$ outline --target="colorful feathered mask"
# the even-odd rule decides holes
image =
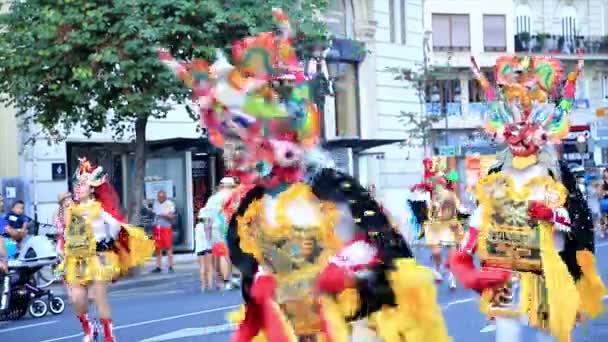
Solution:
[[[559,61],[546,57],[501,57],[496,61],[495,72],[497,89],[491,85],[481,72],[474,58],[472,58],[472,69],[478,81],[485,92],[489,107],[485,117],[485,131],[498,141],[507,143],[512,154],[517,157],[528,157],[536,154],[543,145],[550,143],[558,143],[568,134],[569,126],[569,114],[573,106],[575,92],[576,80],[583,67],[583,62],[580,58],[576,70],[568,75],[563,87],[560,100],[557,104],[550,102],[550,98],[558,94],[558,85],[562,82],[563,70]]]
[[[241,141],[247,150],[246,158],[241,158],[235,166],[254,175],[257,181],[292,181],[300,176],[304,154],[318,143],[320,131],[320,115],[311,99],[308,83],[291,41],[292,34],[287,17],[281,10],[274,10],[273,15],[280,29],[279,33],[267,32],[235,42],[232,50],[234,66],[220,52],[215,63],[211,65],[204,61],[178,62],[166,51],[159,51],[159,56],[193,92],[193,102],[199,109],[202,126],[207,128],[210,142],[223,149],[227,139]]]

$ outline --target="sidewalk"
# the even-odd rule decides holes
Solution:
[[[109,284],[109,291],[126,290],[138,287],[147,287],[157,285],[176,278],[188,278],[194,276],[198,276],[198,260],[195,254],[180,254],[174,256],[175,273],[167,273],[166,266],[166,258],[163,258],[163,266],[164,268],[162,273],[151,273],[156,267],[156,259],[154,258],[144,264],[141,268],[134,270],[133,275],[124,278],[113,284]],[[56,296],[66,297],[65,286],[59,282],[49,287]]]

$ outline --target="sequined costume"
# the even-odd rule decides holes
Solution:
[[[142,264],[152,255],[154,248],[152,241],[148,240],[143,230],[128,225],[122,222],[117,210],[117,201],[114,193],[106,179],[101,168],[92,168],[88,161],[82,160],[76,178],[76,182],[85,182],[94,190],[95,198],[83,203],[73,203],[65,210],[64,249],[64,258],[62,266],[65,273],[65,279],[68,284],[74,284],[87,285],[91,282],[100,281],[111,281],[126,273],[131,268]]]
[[[500,164],[478,182],[476,190],[479,206],[472,215],[462,251],[452,256],[450,266],[456,276],[466,287],[476,289],[481,295],[481,311],[497,319],[497,341],[521,341],[521,321],[539,329],[539,336],[552,335],[560,341],[569,341],[579,313],[585,317],[597,317],[602,309],[602,298],[606,290],[594,267],[593,227],[587,206],[567,166],[559,163],[552,144],[557,143],[568,133],[568,116],[573,103],[576,78],[582,67],[582,60],[578,63],[577,69],[567,77],[558,105],[547,102],[561,79],[562,70],[558,61],[548,58],[508,58],[497,60],[496,75],[501,91],[497,94],[474,65],[474,71],[485,90],[490,106],[486,130],[498,140],[508,145]],[[473,266],[472,255],[476,251],[482,264],[480,271]]]
[[[436,295],[430,270],[417,265],[405,241],[366,190],[353,178],[327,167],[311,173],[304,161],[314,152],[319,139],[319,113],[310,99],[307,76],[295,56],[287,19],[281,10],[273,12],[282,29],[281,34],[265,33],[234,43],[234,67],[221,58],[208,68],[204,78],[199,67],[205,62],[178,63],[162,50],[159,56],[185,81],[193,86],[194,102],[199,105],[204,126],[209,130],[212,142],[221,148],[227,136],[239,136],[246,148],[237,168],[248,176],[246,182],[235,193],[239,196],[230,200],[225,210],[230,218],[227,241],[232,262],[241,272],[244,308],[231,319],[240,322],[232,341],[240,342],[264,340],[275,342],[298,341],[349,341],[352,321],[365,320],[384,341],[449,341]],[[263,66],[255,62],[268,61]]]
[[[421,230],[418,237],[424,238],[426,246],[456,246],[462,239],[464,232],[463,228],[458,216],[460,208],[460,202],[457,195],[454,190],[454,182],[448,179],[445,174],[445,170],[435,170],[434,163],[431,159],[425,159],[425,179],[412,187],[411,192],[418,196],[414,196],[419,200],[411,200],[411,204],[417,208],[412,208],[413,211],[423,213],[425,217],[421,217]],[[417,205],[413,202],[425,202]],[[416,207],[417,206],[424,206],[424,209]],[[426,193],[429,196],[419,196]]]

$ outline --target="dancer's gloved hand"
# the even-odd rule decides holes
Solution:
[[[548,207],[543,203],[536,201],[534,201],[529,204],[528,211],[528,215],[534,220],[538,221],[553,222],[554,220],[555,214],[553,209]]]
[[[354,286],[355,281],[354,276],[347,268],[338,266],[334,263],[330,263],[321,273],[317,280],[316,287],[318,291],[330,294],[338,294],[342,292],[346,289]]]

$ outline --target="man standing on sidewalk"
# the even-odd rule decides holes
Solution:
[[[168,271],[172,273],[174,272],[173,265],[173,238],[172,223],[175,218],[175,206],[167,197],[166,192],[160,190],[157,195],[157,199],[153,206],[153,212],[155,216],[153,232],[154,239],[156,243],[157,263],[157,268],[152,272],[157,273],[161,273],[161,264],[162,252],[164,249],[167,253],[168,261]]]

